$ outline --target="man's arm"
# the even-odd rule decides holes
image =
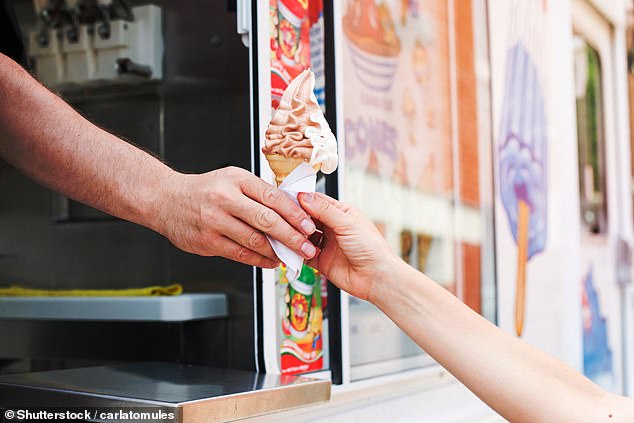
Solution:
[[[326,226],[321,252],[309,263],[317,268],[336,285],[352,294],[375,304],[430,355],[493,409],[513,423],[531,422],[620,423],[634,422],[634,401],[607,392],[562,362],[504,332],[475,312],[442,287],[395,256],[372,223],[357,210],[320,194],[301,194],[299,198],[301,204],[311,215]]]
[[[154,157],[87,121],[67,104],[40,84],[15,62],[0,53],[0,155],[31,178],[52,189],[110,214],[148,227],[166,236],[178,247],[186,251],[202,255],[218,255],[249,264],[267,267],[275,266],[278,260],[263,233],[268,233],[307,258],[314,256],[314,247],[305,238],[315,230],[311,219],[288,197],[247,171],[236,168],[223,169],[200,175],[187,175],[176,172]]]

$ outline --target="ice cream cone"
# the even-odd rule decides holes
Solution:
[[[275,154],[265,155],[265,156],[272,170],[275,175],[275,180],[278,187],[279,187],[285,178],[296,168],[302,163],[307,163],[305,160],[296,158],[288,158],[281,155]],[[312,166],[317,172],[319,169],[319,164],[317,164]]]
[[[315,75],[309,70],[303,70],[289,85],[282,96],[279,106],[273,114],[265,134],[265,141],[261,151],[267,158],[276,176],[276,181],[279,186],[285,177],[303,162],[309,163],[316,171],[320,170],[327,175],[336,169],[338,161],[336,140],[325,118],[314,94]]]

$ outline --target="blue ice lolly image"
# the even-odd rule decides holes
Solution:
[[[547,125],[544,107],[543,89],[540,82],[537,68],[529,53],[522,43],[518,42],[508,49],[505,76],[505,87],[500,128],[498,157],[499,169],[499,187],[500,195],[512,233],[518,248],[518,269],[517,276],[515,321],[518,337],[523,333],[526,263],[536,254],[544,250],[547,236]]]

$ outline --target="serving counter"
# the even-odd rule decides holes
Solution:
[[[73,410],[114,411],[118,410],[161,411],[173,414],[175,418],[165,421],[193,423],[230,421],[327,401],[330,397],[331,382],[299,376],[281,376],[246,371],[182,365],[170,363],[147,362],[41,372],[0,376],[0,408],[11,410],[30,407]]]

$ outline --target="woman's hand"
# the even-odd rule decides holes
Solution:
[[[353,207],[339,202],[325,195],[318,193],[300,193],[299,200],[301,205],[307,213],[324,225],[324,236],[321,247],[321,252],[312,260],[307,263],[316,268],[340,288],[355,296],[365,300],[372,300],[372,283],[384,281],[389,277],[395,267],[404,264],[401,260],[393,254],[389,246],[377,229],[374,224]]]
[[[339,287],[353,295],[372,302],[429,354],[499,414],[511,422],[606,422],[617,423],[634,422],[634,402],[630,399],[610,394],[593,384],[582,375],[541,351],[502,331],[469,308],[444,288],[406,264],[392,253],[374,225],[355,209],[321,194],[300,194],[299,201],[306,212],[325,226],[322,251],[308,263],[317,268]]]

